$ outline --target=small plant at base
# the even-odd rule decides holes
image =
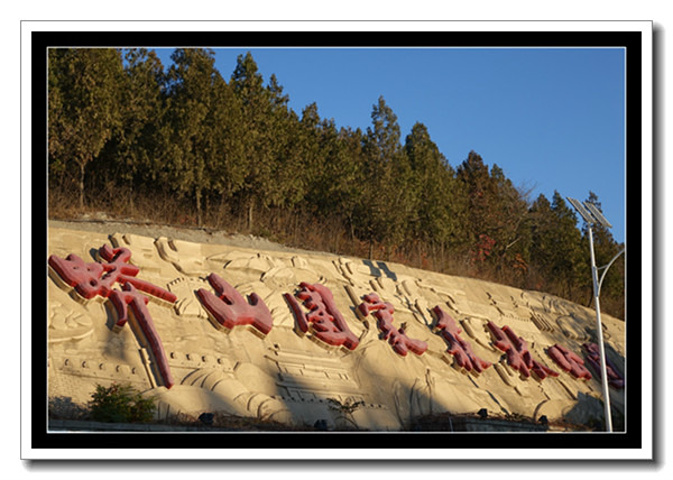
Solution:
[[[92,394],[92,399],[89,403],[92,419],[96,421],[118,423],[142,423],[152,421],[156,407],[153,401],[142,397],[140,393],[134,390],[132,386],[128,384],[118,384],[114,383],[109,387],[105,387],[97,384],[95,393]]]
[[[358,430],[358,426],[353,417],[353,413],[360,407],[365,405],[365,401],[356,401],[355,399],[349,398],[343,403],[337,399],[333,398],[328,398],[329,406],[330,409],[338,412],[341,419],[349,423]]]

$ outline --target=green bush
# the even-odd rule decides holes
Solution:
[[[152,400],[144,398],[130,384],[118,384],[114,383],[109,387],[105,387],[97,384],[95,393],[92,394],[92,399],[89,403],[92,419],[96,421],[119,423],[140,423],[152,421],[156,406]]]

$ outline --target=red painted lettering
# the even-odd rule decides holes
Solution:
[[[264,336],[270,332],[273,326],[273,321],[269,309],[261,298],[255,293],[250,294],[247,300],[233,287],[214,273],[208,276],[209,283],[215,289],[216,295],[203,288],[197,291],[197,295],[201,303],[215,321],[228,332],[236,326],[249,326],[255,329]]]
[[[541,381],[550,375],[555,377],[560,374],[542,364],[533,358],[528,348],[527,342],[523,338],[518,336],[510,327],[506,326],[501,329],[492,322],[488,321],[487,326],[495,339],[494,345],[499,349],[507,354],[508,363],[513,369],[518,371],[526,378],[530,377],[532,370]]]
[[[587,370],[581,357],[558,344],[555,344],[547,350],[548,355],[552,358],[559,367],[565,371],[571,373],[576,378],[590,380],[592,377],[591,373]]]
[[[473,371],[480,373],[492,365],[490,362],[483,360],[476,356],[470,344],[458,335],[463,331],[457,325],[452,317],[438,306],[431,309],[437,321],[435,327],[446,341],[449,347],[447,351],[454,357],[458,365],[468,371]]]
[[[587,359],[589,363],[598,375],[600,379],[601,373],[600,353],[598,345],[595,343],[585,343],[583,346],[587,354]],[[625,382],[624,378],[619,373],[615,365],[607,358],[606,365],[606,369],[609,385],[616,389],[620,389],[624,388]]]
[[[359,344],[359,340],[348,326],[345,320],[337,308],[330,290],[321,284],[310,284],[304,282],[300,284],[301,289],[295,296],[303,301],[303,305],[309,309],[309,313],[305,313],[293,296],[287,293],[283,295],[291,308],[297,321],[297,325],[301,332],[306,333],[310,329],[316,338],[332,346],[342,346],[350,350],[355,350]]]
[[[141,294],[140,291],[174,304],[177,298],[173,293],[135,277],[140,272],[138,267],[128,263],[131,257],[131,251],[126,248],[112,248],[104,244],[99,250],[99,254],[106,263],[85,263],[78,255],[70,254],[64,259],[53,255],[49,257],[48,264],[64,283],[74,288],[79,295],[86,299],[98,296],[111,299],[117,314],[117,326],[122,327],[128,322],[128,305],[138,322],[144,339],[139,343],[147,342],[155,359],[161,382],[169,389],[174,383],[161,341],[147,308],[148,298]],[[121,285],[122,291],[112,288],[117,283]]]
[[[393,348],[395,352],[402,356],[406,356],[409,350],[417,355],[421,355],[426,351],[428,347],[426,342],[419,340],[410,338],[406,335],[404,325],[399,329],[393,326],[393,317],[394,309],[393,305],[387,302],[383,302],[375,292],[364,296],[364,302],[359,305],[358,309],[363,316],[368,316],[371,311],[377,320],[377,326],[384,335],[383,339],[387,341]]]

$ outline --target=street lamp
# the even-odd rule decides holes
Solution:
[[[595,258],[592,227],[597,223],[607,228],[612,228],[612,226],[595,205],[589,202],[582,203],[575,199],[567,197],[569,202],[587,223],[589,236],[594,300],[596,315],[598,343],[600,352],[601,368],[602,388],[604,399],[604,405],[606,428],[607,432],[612,432],[612,423],[605,351],[604,345],[599,301],[600,289],[608,269],[614,262],[626,250],[623,249],[613,257],[607,265],[597,268]],[[604,270],[599,280],[598,273],[602,268]]]

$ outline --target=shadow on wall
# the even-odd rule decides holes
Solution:
[[[424,379],[401,375],[397,380],[390,372],[397,358],[386,341],[381,341],[368,348],[379,348],[386,352],[388,362],[366,362],[366,368],[358,368],[365,357],[365,351],[347,353],[343,355],[326,355],[321,359],[329,366],[322,371],[334,372],[333,378],[322,374],[319,368],[312,372],[313,377],[297,375],[287,371],[273,373],[250,363],[239,363],[230,371],[214,369],[196,369],[182,378],[172,390],[160,389],[153,393],[164,406],[158,414],[165,417],[182,412],[198,417],[203,413],[217,412],[303,426],[309,429],[332,430],[399,430],[408,428],[415,417],[440,410],[432,391],[433,380],[428,372]],[[568,421],[583,424],[602,420],[602,408],[600,400],[579,392],[577,405],[566,413]],[[397,275],[383,262],[364,261],[374,277],[387,277],[397,282]],[[365,384],[374,386],[377,393],[365,396],[358,387]],[[108,330],[113,330],[115,317],[106,304]],[[609,346],[609,358],[618,359],[623,372],[624,359]],[[315,360],[309,353],[303,362],[305,371]],[[339,370],[339,362],[352,363],[350,367]],[[418,361],[411,353],[404,361]],[[358,372],[354,378],[348,378],[348,371]],[[376,327],[372,325],[372,332],[377,332]],[[432,325],[425,325],[432,331]]]
[[[576,405],[564,413],[564,419],[570,423],[574,424],[585,425],[595,431],[605,431],[604,412],[604,405],[602,400],[593,396],[578,392],[578,400]],[[623,412],[613,404],[611,403],[611,410],[613,431],[617,432],[621,432],[625,431],[625,418]]]
[[[407,357],[397,356],[385,341],[366,344],[362,350],[351,352],[336,351],[322,354],[315,345],[301,355],[294,351],[287,352],[265,342],[268,353],[263,363],[238,363],[228,371],[212,368],[193,369],[171,391],[164,390],[157,398],[165,403],[161,416],[185,412],[196,418],[203,413],[215,412],[267,421],[291,424],[295,427],[328,431],[345,430],[395,431],[409,429],[417,417],[446,413],[447,409],[442,406],[442,398],[460,396],[460,384],[448,382],[433,376],[426,360],[411,354]],[[570,423],[598,428],[603,416],[602,402],[593,396],[577,392],[575,405],[563,412],[563,419]],[[482,409],[487,410],[491,419],[509,415],[487,388],[481,400],[465,398],[463,411],[452,413],[473,415]],[[426,372],[425,377],[394,375],[405,362],[421,362]],[[623,402],[613,395],[613,423],[616,431],[623,427]],[[555,402],[553,401],[534,414],[535,420],[552,412]],[[437,424],[437,431],[446,430],[446,425]],[[380,349],[375,355],[368,349]],[[491,396],[491,403],[485,397],[486,393]],[[609,354],[619,356],[612,349]],[[364,394],[362,385],[368,386]]]
[[[369,394],[358,393],[357,388],[316,388],[314,381],[295,375],[284,374],[282,379],[277,385],[277,393],[274,398],[280,401],[291,415],[292,422],[295,426],[326,431],[397,431],[406,429],[414,415],[421,412],[414,410],[413,403],[428,404],[432,401],[413,385],[405,385],[398,381],[394,382],[393,395],[389,402],[382,404],[381,399]],[[363,379],[363,382],[380,382],[380,378]]]
[[[375,266],[373,260],[363,260],[363,264],[370,268],[370,275],[374,277],[381,277],[385,275],[387,277],[394,281],[397,281],[397,275],[392,271],[388,267],[386,263],[381,261],[377,261]]]
[[[81,405],[73,402],[71,397],[60,396],[58,397],[53,397],[49,399],[48,407],[49,419],[83,419],[87,418],[89,414],[88,410]]]

